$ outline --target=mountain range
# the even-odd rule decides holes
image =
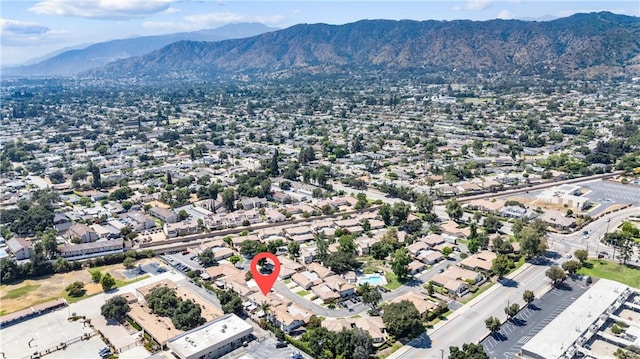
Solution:
[[[587,14],[579,14],[551,21],[536,22],[515,20],[465,21],[417,21],[365,20],[343,25],[303,24],[247,38],[214,42],[179,41],[142,56],[119,60],[88,74],[99,77],[141,77],[152,78],[216,75],[243,72],[256,72],[334,71],[337,67],[360,68],[373,66],[387,69],[420,68],[431,70],[490,72],[501,72],[548,75],[553,74],[582,74],[593,72],[640,73],[640,22],[638,17],[599,12]]]
[[[220,41],[218,40],[245,38],[271,31],[278,30],[259,23],[242,23],[226,25],[218,28],[162,35],[134,37],[125,39],[121,39],[98,43],[80,48],[73,48],[62,51],[58,51],[46,56],[35,63],[32,61],[22,66],[3,68],[3,75],[8,76],[42,76],[71,75],[103,66],[116,60],[143,55],[175,42],[183,40],[202,41]]]

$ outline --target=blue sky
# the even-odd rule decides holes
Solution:
[[[210,1],[186,0],[51,0],[23,1],[1,0],[0,5],[1,51],[0,64],[5,65],[17,64],[62,48],[78,45],[134,36],[177,32],[219,27],[228,23],[249,22],[260,22],[270,26],[282,28],[301,23],[319,23],[342,24],[364,19],[376,19],[451,20],[458,19],[485,20],[498,18],[511,19],[544,19],[568,16],[577,12],[610,11],[615,13],[640,16],[640,0],[612,1],[557,1],[497,0],[433,1],[426,0],[402,1],[253,1],[216,0]]]

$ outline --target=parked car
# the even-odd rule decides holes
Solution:
[[[284,341],[278,341],[275,346],[277,347],[275,348],[282,348],[287,347],[287,343]]]
[[[301,353],[299,352],[295,352],[297,353],[292,353],[290,358],[293,359],[303,359],[303,357]]]

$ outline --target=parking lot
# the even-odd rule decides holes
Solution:
[[[503,324],[498,332],[485,338],[481,343],[489,357],[494,358],[516,358],[524,344],[532,338],[554,319],[588,289],[578,281],[568,280],[564,283],[565,287],[561,289],[553,289],[541,298],[537,299],[529,306],[522,310],[515,316],[513,321],[509,321]]]
[[[169,263],[173,267],[178,270],[186,273],[191,270],[198,271],[196,270],[204,271],[205,268],[200,264],[198,259],[196,255],[191,253],[187,251],[182,251],[184,252],[180,252],[169,254],[163,254],[161,257]]]
[[[88,340],[79,340],[80,337],[87,333],[92,333],[92,329],[84,324],[82,320],[74,321],[67,320],[71,314],[71,308],[61,308],[33,319],[22,322],[2,329],[2,350],[5,358],[21,358],[28,357],[36,352],[44,352],[55,349],[61,343],[69,343],[65,349],[51,353],[46,357],[59,358],[92,358],[99,357],[98,351],[107,345],[97,335]]]
[[[285,348],[276,348],[276,344],[277,340],[272,336],[268,336],[263,341],[254,340],[248,343],[248,347],[241,347],[230,353],[220,358],[223,359],[290,359],[293,353],[300,353],[304,359],[310,359],[312,358],[289,343]]]
[[[594,215],[599,213],[606,209],[608,206],[616,204],[632,204],[636,206],[640,206],[640,187],[636,185],[626,185],[609,181],[599,181],[595,182],[590,182],[582,184],[583,190],[591,191],[583,196],[594,202],[601,204],[601,206],[595,209],[591,214]]]

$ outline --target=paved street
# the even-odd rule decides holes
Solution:
[[[503,308],[509,303],[517,303],[524,305],[521,294],[527,289],[532,290],[539,296],[548,291],[551,287],[544,273],[552,262],[542,265],[526,264],[507,278],[511,280],[503,280],[502,284],[495,285],[487,291],[460,309],[449,316],[447,320],[441,322],[432,330],[415,339],[393,354],[388,358],[432,358],[436,359],[447,356],[449,346],[460,346],[465,343],[477,343],[489,333],[483,321],[489,316],[494,316],[503,320],[507,318]]]
[[[509,277],[514,280],[509,282],[504,285],[496,285],[451,315],[448,320],[440,323],[434,329],[409,343],[388,358],[440,358],[447,355],[449,346],[459,346],[465,343],[478,342],[488,334],[484,321],[488,316],[495,316],[505,320],[504,308],[508,302],[523,304],[522,295],[525,289],[533,290],[539,296],[547,292],[551,287],[544,273],[547,268],[554,262],[550,261],[544,265],[536,265],[526,264]],[[640,214],[638,208],[633,207],[601,218],[584,228],[590,233],[589,238],[583,240],[581,232],[568,235],[551,234],[549,241],[552,249],[561,253],[571,253],[576,249],[585,248],[588,242],[590,255],[595,255],[598,241],[607,230],[611,231],[630,216]],[[555,263],[560,264],[568,258],[560,257]],[[605,247],[601,244],[599,250]]]
[[[590,256],[596,256],[598,252],[605,252],[612,254],[613,250],[610,246],[600,243],[605,233],[614,231],[622,222],[632,216],[640,216],[640,208],[636,207],[632,207],[605,216],[589,224],[580,231],[566,235],[551,233],[549,235],[549,244],[556,250],[561,253],[572,253],[577,249],[588,249]],[[588,231],[587,237],[583,236],[582,231]]]

